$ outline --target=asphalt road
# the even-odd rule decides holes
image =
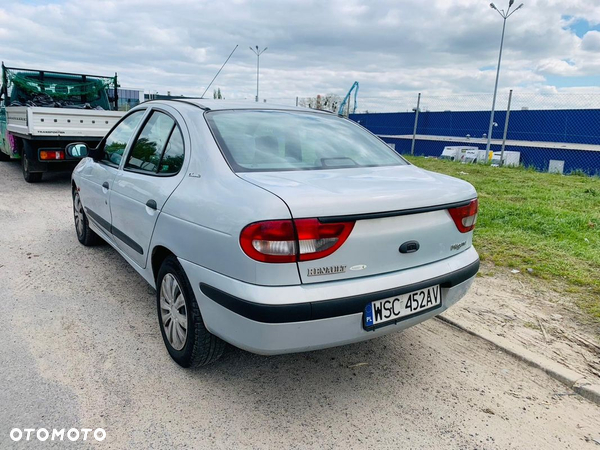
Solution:
[[[434,319],[401,333],[360,344],[308,353],[270,357],[257,356],[231,347],[217,364],[195,371],[183,370],[171,361],[162,342],[157,322],[154,293],[109,245],[86,249],[77,242],[73,223],[68,175],[49,175],[43,183],[31,186],[23,181],[18,163],[0,163],[0,448],[127,448],[217,448],[230,449],[253,448],[342,448],[573,449],[598,448],[590,438],[600,438],[600,408],[576,396],[558,382],[496,350],[492,346]],[[11,428],[103,428],[107,432],[105,441],[13,442],[9,436]]]

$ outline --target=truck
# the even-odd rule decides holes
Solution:
[[[118,110],[117,74],[113,77],[7,67],[2,62],[2,84],[0,90],[0,161],[20,160],[24,179],[29,183],[40,182],[44,172],[72,170],[80,160],[67,155],[65,150],[66,145],[75,141],[82,142],[91,147],[95,147],[111,128],[117,123],[124,113]]]

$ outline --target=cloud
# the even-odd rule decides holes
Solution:
[[[552,58],[541,60],[537,67],[537,71],[541,73],[562,76],[571,76],[577,73],[578,69],[573,63],[568,61]]]
[[[496,67],[502,20],[483,0],[373,0],[236,1],[178,0],[121,0],[117,1],[65,0],[49,2],[41,1],[14,2],[0,6],[0,33],[3,57],[8,65],[103,74],[118,72],[122,85],[187,95],[201,94],[234,46],[239,43],[238,49],[215,83],[227,98],[254,98],[256,82],[256,56],[248,50],[249,45],[269,46],[261,58],[261,98],[293,105],[296,96],[311,96],[331,92],[344,95],[356,79],[360,82],[359,105],[373,109],[382,106],[386,99],[414,99],[417,92],[438,95],[475,92],[490,93],[494,86],[495,70],[479,70],[483,67]],[[588,31],[581,39],[569,28],[583,18],[592,26],[600,22],[600,6],[588,0],[526,0],[526,5],[508,20],[500,83],[503,93],[510,88],[524,92],[561,91],[560,79],[598,75],[600,71],[600,32]]]
[[[582,40],[582,44],[581,46],[583,50],[591,52],[600,53],[600,31],[589,31],[583,36]]]

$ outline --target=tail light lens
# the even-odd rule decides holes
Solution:
[[[58,151],[50,150],[41,150],[39,154],[41,160],[63,160],[65,159],[65,155],[63,151],[57,150]]]
[[[313,260],[325,257],[336,251],[345,241],[353,229],[354,222],[322,223],[315,219],[296,219],[258,222],[246,226],[242,231],[240,237],[240,244],[244,252],[251,258],[261,262],[278,263],[284,263]]]
[[[264,262],[278,263],[295,262],[296,258],[297,249],[295,234],[293,224],[291,220],[281,220],[279,221],[269,221],[253,223],[245,227],[240,236],[240,243],[242,248],[247,255],[253,259]]]
[[[307,261],[322,258],[334,253],[345,241],[351,232],[354,226],[354,222],[344,222],[323,224],[316,219],[299,219],[295,221],[299,245],[299,261]]]
[[[455,208],[448,209],[449,212],[456,225],[457,229],[462,233],[468,232],[474,229],[476,223],[478,211],[478,199],[474,199],[467,205]]]

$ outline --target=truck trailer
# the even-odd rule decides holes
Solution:
[[[0,161],[20,160],[24,178],[29,183],[41,181],[44,172],[72,170],[79,160],[68,156],[65,151],[65,146],[74,141],[83,142],[93,148],[118,121],[125,112],[118,111],[117,76],[111,77],[6,67],[2,62],[2,86],[0,90]],[[112,94],[109,99],[109,90],[113,90]]]

